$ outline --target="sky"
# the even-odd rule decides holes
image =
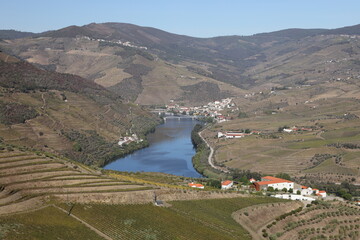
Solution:
[[[326,28],[330,29],[360,24],[360,0],[354,0],[100,0],[61,0],[57,1],[47,0],[0,0],[1,11],[0,18],[0,29],[13,29],[21,31],[40,32],[58,29],[72,25],[82,26],[91,23],[117,22],[130,23],[142,26],[152,27],[173,33],[197,37],[209,37],[229,35],[249,35],[280,30],[290,28]]]

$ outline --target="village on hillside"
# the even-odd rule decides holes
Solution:
[[[170,101],[171,103],[165,106],[167,112],[175,114],[189,115],[194,116],[212,117],[215,121],[219,122],[223,122],[231,119],[227,116],[225,116],[220,112],[226,109],[230,109],[233,111],[238,110],[235,104],[236,103],[233,103],[231,98],[226,98],[219,101],[209,102],[208,104],[201,106],[189,107],[185,106],[181,106],[178,104],[174,103],[174,99]]]

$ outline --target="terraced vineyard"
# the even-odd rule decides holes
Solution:
[[[360,238],[360,207],[352,204],[341,202],[320,202],[317,204],[312,204],[305,208],[300,207],[294,202],[287,203],[287,207],[280,207],[275,204],[270,205],[264,209],[261,207],[256,207],[252,209],[244,209],[237,212],[236,219],[239,219],[241,224],[245,225],[246,229],[254,230],[258,239],[298,240],[333,239],[344,239],[355,240]],[[266,216],[265,219],[259,216]],[[293,206],[290,208],[289,204]]]
[[[109,205],[99,204],[77,205],[72,209],[72,213],[108,235],[112,239],[129,239],[133,240],[152,239],[193,239],[197,240],[220,239],[226,240],[229,239],[251,239],[250,235],[232,218],[231,214],[235,211],[248,206],[272,202],[285,202],[282,200],[273,198],[255,197],[242,198],[216,199],[185,201],[170,201],[168,207],[157,207],[152,204],[130,205]],[[71,207],[63,203],[61,207],[67,210]]]
[[[23,152],[19,150],[13,151],[4,151],[0,152],[0,213],[4,214],[25,211],[41,206],[49,198],[54,197],[71,202],[84,202],[88,201],[97,202],[119,202],[128,201],[129,198],[139,202],[148,202],[152,200],[152,186],[146,186],[142,184],[135,184],[128,181],[119,181],[87,167],[51,156],[42,154],[37,154],[30,152]]]

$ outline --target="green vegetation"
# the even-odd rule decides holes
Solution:
[[[351,200],[353,196],[356,197],[360,197],[360,187],[356,185],[347,182],[343,182],[339,185],[340,184],[330,183],[319,183],[315,185],[316,188],[323,189],[329,193],[332,193],[343,198],[347,200]]]
[[[360,226],[359,224],[360,220],[359,216],[360,212],[358,207],[343,203],[315,201],[303,209],[299,209],[292,211],[292,214],[286,214],[279,217],[271,224],[267,226],[271,239],[288,239],[292,236],[296,236],[296,239],[304,240],[307,239],[358,239],[359,235]]]
[[[33,212],[22,214],[17,214],[9,216],[0,216],[0,239],[14,240],[23,239],[34,240],[63,239],[82,239],[97,240],[104,239],[81,223],[60,210],[52,206],[50,206]]]
[[[20,123],[24,123],[26,120],[34,118],[39,114],[31,107],[23,104],[13,103],[7,103],[0,100],[0,123],[2,123],[8,125]]]
[[[291,181],[292,181],[291,176],[290,175],[286,173],[281,173],[281,172],[277,174],[276,173],[275,177],[285,179]]]
[[[64,131],[61,133],[71,141],[76,143],[72,146],[74,151],[67,154],[67,157],[74,159],[82,163],[89,165],[103,166],[112,161],[125,155],[133,152],[148,145],[147,141],[143,141],[139,143],[134,142],[127,145],[121,148],[116,142],[110,143],[107,141],[95,131],[85,131],[84,133],[74,130]]]
[[[196,154],[193,156],[192,161],[194,168],[201,174],[210,178],[220,179],[221,177],[219,176],[223,173],[219,170],[215,169],[210,166],[208,162],[208,158],[210,153],[210,150],[206,144],[199,135],[199,132],[203,130],[203,125],[197,124],[196,124],[193,129],[191,133],[191,136],[192,142],[196,150]]]

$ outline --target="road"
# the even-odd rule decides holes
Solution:
[[[202,134],[204,130],[203,129],[200,133],[199,131],[199,135],[201,138],[206,144],[209,148],[210,149],[210,153],[208,157],[208,161],[209,165],[213,168],[221,171],[227,173],[229,173],[229,171],[221,167],[214,165],[213,160],[214,149],[211,147],[202,135]]]

